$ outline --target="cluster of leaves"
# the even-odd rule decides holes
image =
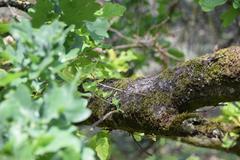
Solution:
[[[221,15],[222,23],[224,27],[228,27],[237,17],[240,13],[240,1],[238,0],[232,0],[232,5],[228,7],[228,9]],[[227,0],[199,0],[199,3],[203,11],[207,12],[211,11],[215,9],[215,7],[220,6],[226,4]]]
[[[226,103],[224,107],[222,109],[221,121],[223,121],[229,123],[234,124],[236,128],[236,131],[228,133],[224,136],[223,141],[223,145],[225,148],[229,148],[237,144],[236,143],[236,142],[240,135],[239,134],[238,128],[240,127],[240,102],[235,102],[231,103]]]
[[[46,0],[42,0],[37,2],[36,6],[30,10],[33,21],[24,20],[6,25],[1,32],[8,31],[14,40],[9,44],[1,40],[0,49],[0,62],[1,66],[0,75],[0,110],[1,114],[0,123],[0,159],[17,159],[22,160],[29,159],[95,159],[95,153],[102,160],[106,159],[109,155],[109,144],[106,132],[101,132],[92,137],[88,137],[88,134],[83,134],[71,123],[81,122],[85,120],[90,116],[91,112],[87,107],[88,101],[91,94],[86,92],[82,93],[77,90],[80,83],[88,91],[97,92],[97,84],[104,79],[117,78],[121,78],[123,72],[127,71],[129,67],[129,62],[137,57],[131,52],[122,52],[120,56],[113,50],[106,49],[106,52],[98,52],[96,48],[105,48],[102,42],[104,38],[108,37],[108,30],[110,26],[110,20],[114,17],[122,16],[125,10],[125,8],[117,4],[107,3],[102,7],[93,0],[86,1],[84,0],[63,0],[59,1],[55,0],[50,1]]]
[[[37,159],[43,156],[47,158],[54,157],[61,157],[78,155],[79,160],[81,148],[81,142],[74,133],[77,129],[71,126],[71,122],[82,121],[89,117],[91,111],[86,108],[87,100],[75,94],[75,88],[73,84],[55,83],[58,79],[57,74],[65,64],[62,59],[65,59],[67,55],[63,46],[66,37],[70,29],[64,29],[65,25],[63,23],[55,21],[50,25],[45,25],[38,29],[33,29],[29,21],[23,21],[20,23],[11,24],[10,32],[16,42],[11,45],[1,45],[1,60],[4,65],[12,65],[7,69],[1,69],[1,95],[5,95],[1,99],[0,109],[2,114],[1,119],[1,158],[24,159]]]

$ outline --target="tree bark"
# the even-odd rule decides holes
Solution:
[[[232,47],[220,50],[215,53],[206,55],[183,63],[172,69],[165,70],[158,75],[134,80],[130,79],[123,79],[104,83],[101,87],[104,91],[111,91],[113,95],[104,100],[98,97],[94,97],[90,101],[89,107],[92,111],[92,115],[87,123],[93,123],[100,120],[105,115],[111,111],[116,110],[116,106],[111,103],[112,98],[114,97],[120,100],[119,104],[120,112],[114,112],[102,121],[99,126],[114,129],[124,130],[130,132],[143,132],[147,134],[151,134],[168,137],[174,139],[180,139],[184,142],[199,146],[222,150],[240,155],[240,141],[239,138],[236,145],[227,149],[222,146],[222,138],[227,133],[236,130],[239,126],[218,122],[214,122],[199,115],[195,110],[205,106],[216,105],[221,102],[236,101],[240,99],[240,47]]]
[[[13,0],[0,0],[0,23],[8,23],[12,21],[13,20],[19,20],[23,18],[31,19],[31,18],[27,13],[26,11],[36,3],[36,0],[27,0],[29,1],[23,0],[17,0],[19,1]]]

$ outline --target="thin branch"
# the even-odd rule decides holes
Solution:
[[[133,44],[126,44],[122,45],[114,46],[114,49],[118,50],[119,48],[119,50],[124,49],[135,48],[139,48],[143,46],[140,45],[135,43]]]
[[[122,90],[111,86],[105,85],[107,84],[98,83],[99,85],[105,88],[107,88],[121,92],[125,92]]]
[[[100,96],[99,96],[95,94],[94,95],[94,96],[109,104],[111,105],[115,105],[114,104],[108,101]]]
[[[113,28],[110,28],[109,31],[113,32],[120,37],[128,41],[133,42],[134,42],[134,39],[128,37],[124,35],[119,31]]]
[[[91,131],[95,129],[93,128],[95,128],[101,123],[113,114],[118,112],[121,110],[114,110],[112,111],[111,111],[106,114],[100,119],[94,123],[93,124],[90,129]]]
[[[120,89],[110,86],[106,85],[107,84],[98,83],[100,86],[114,90],[121,92],[126,93],[124,90]],[[138,95],[147,96],[145,94],[137,93],[133,93]]]
[[[157,29],[164,25],[165,24],[170,20],[170,17],[168,17],[161,22],[159,24],[153,25],[150,27],[149,31],[151,31],[155,29]]]
[[[148,147],[147,148],[143,148],[141,145],[140,143],[139,145],[139,141],[138,143],[135,138],[134,138],[132,134],[132,138],[135,143],[140,149],[142,152],[149,156],[152,156],[152,154],[147,151]]]

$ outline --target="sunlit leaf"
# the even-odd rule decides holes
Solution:
[[[95,20],[95,16],[94,13],[98,10],[100,9],[100,5],[93,0],[70,0],[72,1],[66,0],[61,0],[60,3],[60,7],[63,13],[62,14],[60,18],[63,21],[67,24],[69,25],[73,24],[77,26],[75,27],[80,27],[83,25],[84,21],[91,21]]]
[[[97,135],[96,144],[96,150],[97,154],[100,159],[101,160],[107,160],[108,156],[109,156],[109,152],[110,146],[108,140],[108,136],[107,138],[106,134],[102,133],[100,133]]]
[[[203,10],[207,12],[212,10],[216,7],[222,5],[228,1],[226,0],[199,0],[199,4],[200,4]]]
[[[108,18],[110,18],[118,16],[122,16],[126,9],[126,8],[121,5],[112,3],[106,3],[105,5],[104,3],[103,11],[103,15],[101,16]]]

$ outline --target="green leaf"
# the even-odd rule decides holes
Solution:
[[[11,73],[8,73],[0,69],[0,86],[5,86],[9,84],[15,80],[16,80],[22,76],[27,74],[26,73],[26,72]]]
[[[199,4],[200,4],[203,11],[208,12],[212,10],[216,7],[224,4],[228,1],[226,0],[199,0]]]
[[[240,0],[234,0],[233,3],[233,8],[236,9],[240,8]]]
[[[53,17],[56,17],[56,13],[55,15],[53,11],[53,6],[51,2],[48,0],[39,0],[41,1],[37,1],[36,5],[34,5],[34,12],[30,12],[30,16],[32,17],[32,23],[34,27],[39,27],[43,24],[53,19]]]
[[[124,6],[118,4],[110,3],[105,3],[103,8],[103,12],[102,16],[106,18],[110,18],[120,16],[122,16],[126,9]]]
[[[58,5],[60,11],[56,12],[57,11],[53,9],[55,9],[57,4],[54,4],[48,0],[40,0],[42,1],[37,1],[37,3],[34,8],[35,12],[30,14],[33,18],[32,17],[33,25],[34,27],[38,27],[41,25],[58,17],[60,17],[60,20],[64,22],[68,25],[72,25],[73,24],[77,26],[78,28],[82,26],[85,20],[86,21],[90,21],[95,20],[96,17],[95,17],[94,13],[98,10],[100,9],[100,5],[93,0],[87,0],[89,1],[81,0],[70,0],[72,1],[67,0],[63,0],[59,1],[59,7]]]
[[[97,88],[97,82],[85,82],[83,85],[84,90],[87,91],[95,92]]]
[[[81,156],[78,151],[77,152],[74,148],[70,148],[69,146],[69,148],[62,150],[59,152],[58,150],[58,152],[60,156],[58,157],[62,157],[62,160],[80,160],[81,158],[80,159]]]
[[[65,113],[64,113],[67,118],[68,119],[72,122],[81,122],[85,120],[90,116],[91,112],[87,107],[86,109],[86,107],[88,103],[87,99],[79,98],[75,100],[74,105],[72,105],[66,108],[66,109]]]
[[[65,56],[61,58],[62,63],[63,62],[66,62],[74,59],[79,55],[80,49],[79,48],[75,48],[71,50],[65,55],[63,55]]]
[[[47,134],[43,135],[47,138],[42,139],[44,138],[42,136],[36,137],[35,143],[39,144],[40,143],[41,145],[41,141],[44,140],[43,145],[37,147],[36,154],[39,155],[43,155],[47,153],[53,153],[59,151],[60,149],[69,148],[75,149],[78,152],[80,152],[80,142],[78,138],[71,133],[73,129],[74,128],[70,128],[67,130],[61,130],[56,127],[52,127]],[[47,139],[50,140],[46,143],[47,142],[43,139]]]
[[[85,147],[83,150],[81,158],[83,159],[81,160],[95,160],[95,154],[93,150],[91,148]]]
[[[18,101],[21,106],[21,107],[26,108],[31,108],[32,104],[31,93],[29,89],[24,85],[19,85],[17,89],[14,96],[15,96],[15,100]]]
[[[144,133],[134,132],[133,134],[133,138],[138,142],[140,142],[142,139],[144,135]]]
[[[183,60],[184,58],[184,53],[175,48],[169,48],[168,51],[169,54],[168,55],[169,57],[177,60]]]
[[[221,20],[223,21],[222,23],[224,27],[228,27],[236,18],[239,14],[240,13],[239,10],[235,9],[232,7],[230,8],[221,15]]]
[[[109,36],[107,32],[110,26],[109,22],[104,18],[97,18],[96,21],[92,22],[86,22],[86,26],[87,28],[90,32],[91,37],[96,41],[101,41],[105,38],[108,38]]]
[[[0,118],[0,120],[13,119],[24,120],[28,120],[29,117],[30,119],[33,117],[34,117],[35,112],[38,108],[37,107],[33,107],[33,102],[32,102],[30,90],[24,85],[19,85],[17,89],[14,91],[10,91],[5,97],[5,101],[1,102],[0,109],[0,113],[1,111],[2,115]],[[21,118],[24,117],[24,119]]]
[[[10,28],[10,25],[7,23],[0,23],[0,34],[1,34],[9,32]]]
[[[222,146],[225,148],[230,148],[234,146],[234,144],[235,146],[237,142],[235,141],[238,139],[239,135],[235,133],[231,132],[226,134],[225,134],[222,140],[223,142],[222,141]]]
[[[109,152],[110,146],[108,140],[107,134],[102,132],[97,135],[96,144],[96,149],[95,147],[97,154],[97,155],[100,159],[101,160],[107,160],[108,156],[109,156]]]
[[[233,116],[237,116],[240,115],[240,109],[234,105],[232,104],[234,103],[227,103],[222,109],[223,114],[226,116],[231,116],[229,117]]]
[[[100,9],[100,5],[93,0],[70,0],[72,1],[66,0],[60,0],[60,7],[63,13],[60,18],[60,20],[64,21],[64,22],[69,25],[73,24],[77,26],[75,27],[80,27],[83,25],[84,21],[92,21],[96,18],[94,14],[96,11]]]
[[[86,107],[88,102],[86,99],[80,98],[76,98],[71,90],[66,86],[58,87],[55,85],[54,87],[50,89],[46,95],[44,95],[45,106],[44,107],[44,115],[47,120],[48,121],[59,118],[61,114],[64,114],[66,117],[70,122],[80,122],[87,119],[90,115],[91,114],[90,110]]]

